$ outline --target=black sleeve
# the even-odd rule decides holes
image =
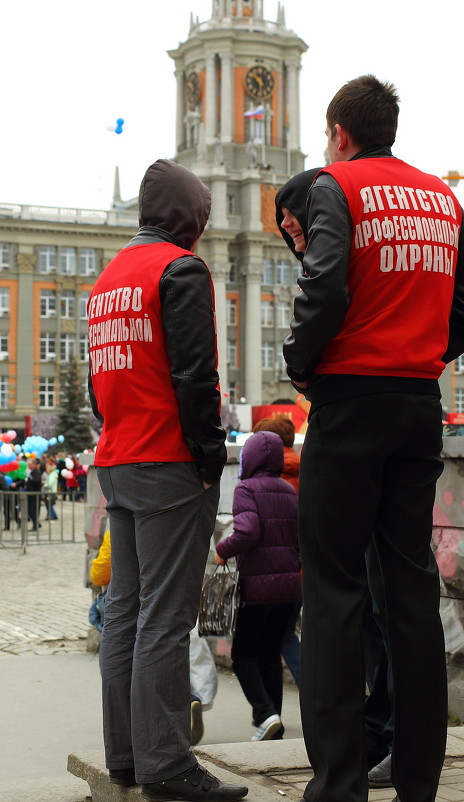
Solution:
[[[336,181],[330,175],[321,175],[308,193],[308,244],[303,260],[303,275],[298,278],[300,289],[294,304],[294,316],[290,325],[292,333],[285,340],[283,350],[290,378],[297,381],[308,379],[319,362],[324,348],[341,329],[350,301],[347,282],[349,253],[351,248],[352,224],[346,198]]]
[[[196,460],[201,478],[211,484],[219,481],[227,458],[225,444],[226,433],[221,425],[220,412],[220,393],[218,387],[216,332],[212,286],[209,271],[200,259],[187,256],[176,260],[167,267],[160,281],[160,296],[167,354],[170,361],[171,378],[178,403],[182,430],[186,441]]]
[[[449,335],[448,346],[443,358],[444,363],[448,363],[464,353],[464,224],[461,228],[458,246],[458,255],[455,274],[455,282],[453,299],[449,321]]]

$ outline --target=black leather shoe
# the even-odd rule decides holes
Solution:
[[[379,788],[392,787],[391,764],[392,757],[390,753],[382,762],[372,768],[368,773],[368,783],[370,788]]]
[[[239,786],[223,783],[211,774],[203,767],[198,764],[191,769],[163,782],[142,784],[142,796],[156,802],[168,802],[172,800],[191,800],[197,802],[208,800],[216,802],[233,802],[233,800],[240,800],[248,794],[248,788],[244,786]]]
[[[136,785],[135,772],[135,768],[127,768],[129,769],[115,770],[109,770],[109,779],[111,783],[117,784],[122,786],[129,787]]]

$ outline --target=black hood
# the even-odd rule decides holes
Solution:
[[[139,226],[151,226],[161,229],[169,234],[181,248],[190,250],[205,228],[211,210],[211,195],[209,190],[196,175],[186,168],[170,160],[159,159],[147,169],[141,184],[139,194]]]
[[[306,200],[308,191],[316,176],[323,168],[319,167],[304,171],[293,176],[277,193],[275,198],[276,210],[276,220],[281,234],[290,249],[298,260],[302,261],[304,254],[295,251],[293,240],[281,226],[284,216],[282,212],[283,207],[289,210],[296,218],[299,222],[307,243],[307,227]]]

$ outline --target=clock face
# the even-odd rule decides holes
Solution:
[[[258,98],[263,100],[268,98],[272,95],[274,88],[274,80],[270,71],[265,67],[261,65],[257,65],[250,68],[246,74],[245,81],[245,86],[247,93],[253,97]]]
[[[185,94],[188,102],[193,103],[197,103],[200,97],[200,83],[198,74],[196,72],[192,72],[186,77],[185,88]]]

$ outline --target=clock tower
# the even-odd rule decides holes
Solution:
[[[219,366],[224,403],[242,400],[254,405],[296,395],[286,377],[281,354],[283,340],[287,334],[299,265],[291,256],[276,227],[274,199],[276,191],[292,175],[304,169],[304,156],[300,149],[300,121],[299,76],[301,57],[308,47],[295,33],[286,27],[283,4],[279,2],[276,21],[265,20],[263,0],[212,0],[211,19],[202,22],[192,17],[188,39],[168,54],[174,59],[177,84],[176,160],[196,173],[212,191],[212,210],[210,220],[198,248],[211,270],[215,286],[218,332]]]

